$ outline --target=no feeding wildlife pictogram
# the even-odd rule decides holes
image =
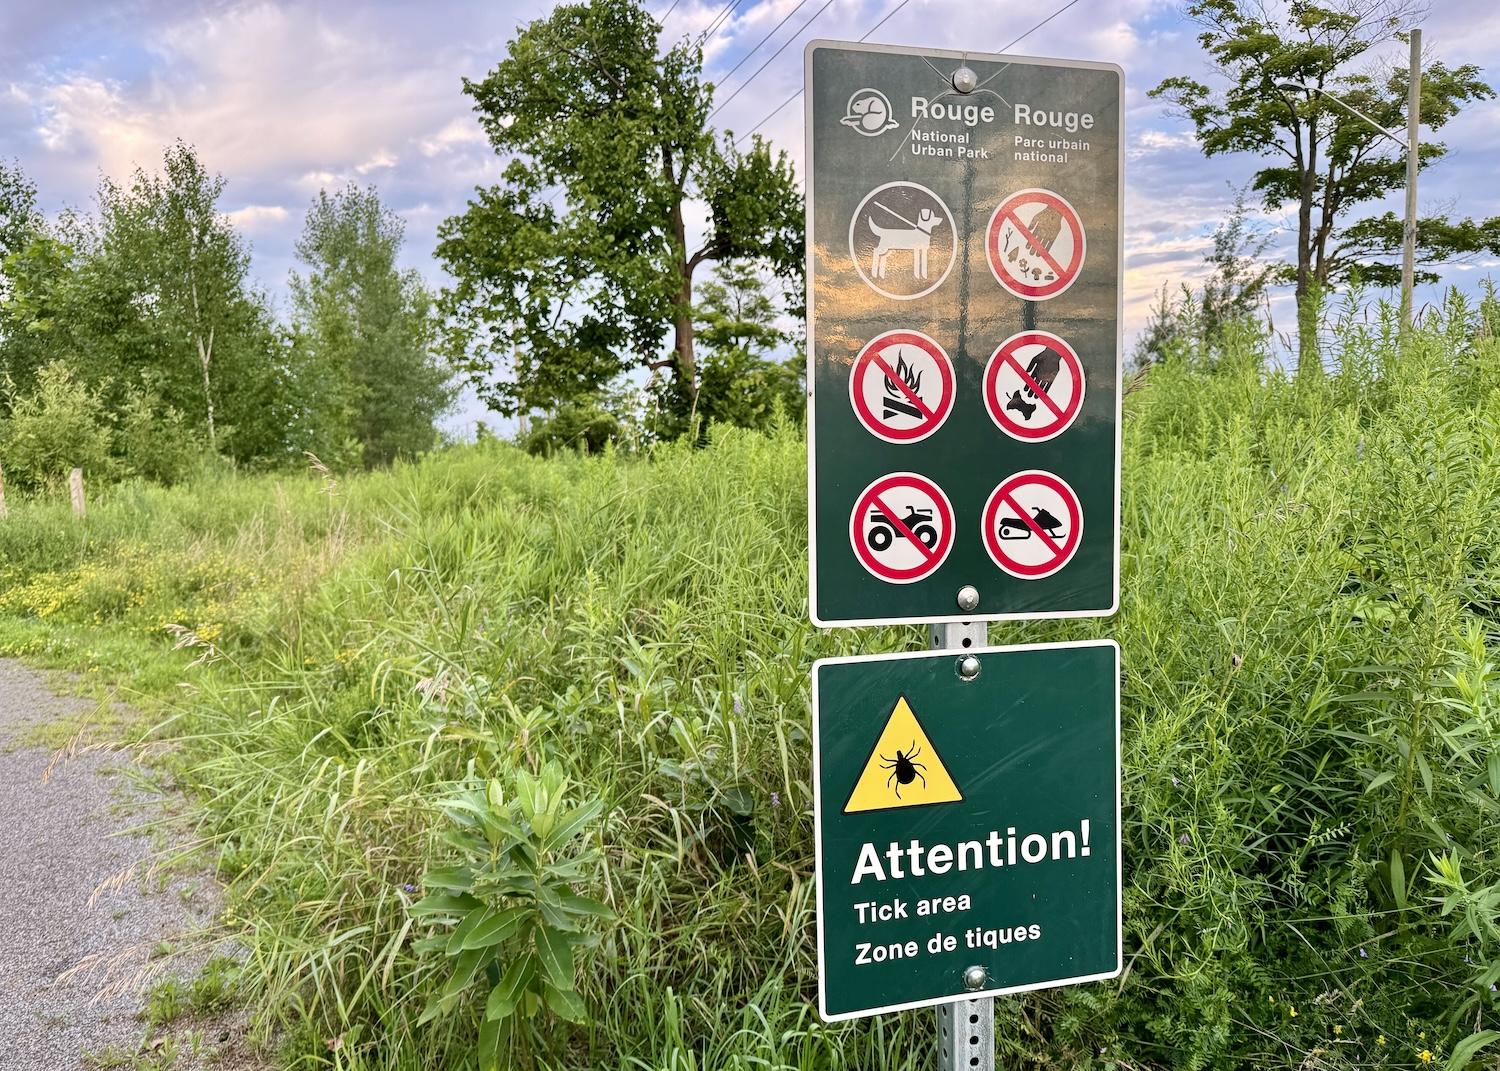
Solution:
[[[1014,194],[1001,203],[992,214],[987,231],[986,246],[990,268],[995,278],[1007,291],[1024,300],[1043,300],[1055,297],[1067,290],[1078,277],[1086,252],[1085,234],[1079,214],[1068,201],[1052,191],[1040,189],[1027,189]]]
[[[858,496],[850,520],[850,539],[856,557],[868,572],[887,583],[904,584],[921,580],[939,568],[953,546],[954,520],[952,505],[937,484],[915,473],[903,472],[888,474],[873,482]]]
[[[1020,579],[1033,580],[1051,576],[1066,566],[1081,544],[1083,517],[1077,494],[1065,481],[1053,474],[1037,470],[1013,474],[994,489],[985,506],[982,523],[985,547],[994,563],[1005,572]]]
[[[952,362],[944,350],[931,338],[918,332],[901,330],[884,333],[865,345],[851,367],[849,386],[851,404],[862,426],[881,439],[893,443],[913,443],[925,439],[941,427],[953,407],[955,377]]]
[[[993,423],[1008,435],[1021,441],[1041,442],[1054,438],[1071,426],[1080,411],[1084,393],[1085,379],[1082,363],[1072,347],[1060,337],[1044,331],[1028,331],[1013,335],[998,347],[987,365],[984,380],[986,406]]]
[[[917,183],[897,181],[878,186],[863,199],[851,217],[849,236],[850,254],[857,272],[871,288],[885,297],[901,300],[917,298],[932,292],[947,278],[956,258],[958,242],[954,232],[954,217],[945,202],[935,192]]]

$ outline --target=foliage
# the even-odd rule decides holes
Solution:
[[[713,261],[760,260],[789,280],[801,273],[802,201],[789,162],[758,139],[741,152],[729,136],[719,141],[707,125],[712,89],[702,81],[702,48],[686,41],[663,49],[660,25],[634,0],[590,0],[561,6],[521,31],[500,63],[481,80],[464,82],[491,145],[506,162],[502,185],[478,190],[465,212],[443,223],[437,253],[455,281],[440,299],[452,350],[484,400],[502,414],[524,413],[593,395],[632,367],[670,373],[669,403],[683,419],[692,413],[701,385],[694,344],[693,279],[699,266]],[[686,220],[691,201],[706,202],[711,224],[701,247],[689,249]],[[669,330],[672,353],[659,356]]]
[[[111,415],[125,410],[128,393],[147,379],[165,407],[183,414],[213,450],[245,463],[286,460],[294,377],[264,297],[249,288],[249,253],[219,208],[225,180],[208,172],[191,148],[179,142],[165,150],[161,174],[137,169],[127,185],[101,180],[98,219],[67,212],[50,227],[39,228],[24,248],[5,261],[9,292],[0,303],[0,368],[24,390],[44,365],[63,360],[78,378],[100,392]]]
[[[1296,279],[1301,366],[1315,369],[1316,291],[1341,283],[1356,273],[1369,282],[1390,286],[1399,280],[1399,266],[1375,258],[1396,256],[1402,232],[1392,217],[1349,227],[1344,222],[1352,210],[1405,185],[1405,151],[1366,122],[1330,101],[1330,94],[1388,129],[1404,127],[1410,74],[1404,67],[1383,72],[1351,66],[1414,17],[1418,9],[1408,0],[1333,0],[1325,5],[1301,0],[1274,10],[1252,0],[1193,0],[1186,12],[1204,28],[1198,40],[1227,86],[1218,92],[1190,76],[1171,76],[1149,92],[1172,103],[1192,123],[1205,154],[1251,153],[1274,161],[1256,172],[1253,182],[1269,210],[1298,206],[1295,260],[1285,274]],[[1420,117],[1428,129],[1440,129],[1468,103],[1495,97],[1476,66],[1423,62]],[[1479,224],[1442,218],[1418,221],[1419,257],[1437,263],[1483,251],[1500,252],[1500,217]],[[1444,143],[1422,138],[1418,166],[1426,167],[1447,153]],[[1288,81],[1311,88],[1289,88]]]
[[[77,379],[63,362],[54,362],[40,369],[34,391],[22,394],[8,381],[5,392],[9,418],[0,422],[0,462],[9,480],[22,489],[54,488],[62,486],[71,468],[78,467],[95,476],[109,474],[112,432],[99,393]]]
[[[452,969],[442,990],[432,998],[418,1023],[447,1014],[472,994],[485,997],[477,1051],[481,1069],[498,1068],[516,1018],[534,1018],[543,1008],[567,1022],[583,1022],[588,1015],[576,988],[574,950],[598,943],[587,931],[614,916],[604,904],[577,893],[573,887],[591,879],[598,862],[597,850],[572,845],[598,817],[603,806],[597,799],[572,808],[567,801],[568,780],[557,762],[548,763],[536,776],[523,768],[515,771],[516,793],[509,801],[499,778],[472,785],[440,803],[442,810],[455,826],[443,839],[460,854],[458,864],[428,869],[421,882],[430,894],[410,908],[411,916],[448,927],[448,931],[417,944],[416,951],[445,955]]]
[[[354,440],[366,465],[382,464],[432,448],[436,440],[434,420],[452,404],[451,373],[432,353],[434,326],[431,298],[417,273],[397,267],[405,230],[401,219],[381,202],[376,191],[352,185],[330,195],[322,190],[310,209],[296,253],[309,270],[305,278],[294,273],[291,281],[294,347],[300,372],[310,389],[304,390],[305,406],[300,446],[330,460],[342,452],[345,441]]]
[[[0,160],[0,293],[3,293],[4,262],[7,257],[20,251],[27,244],[39,223],[39,214],[36,206],[37,188],[16,163],[8,165]]]
[[[805,358],[799,354],[786,360],[777,359],[773,354],[790,340],[777,323],[778,311],[761,276],[750,263],[728,263],[715,266],[712,279],[704,284],[696,313],[698,337],[705,348],[696,417],[702,428],[717,423],[767,430],[780,412],[800,421],[805,411]]]
[[[1249,224],[1243,192],[1237,194],[1230,217],[1215,229],[1212,249],[1204,258],[1211,272],[1196,294],[1187,283],[1180,284],[1180,293],[1174,295],[1165,285],[1136,344],[1133,360],[1137,368],[1187,353],[1211,353],[1225,344],[1227,335],[1248,328],[1252,333],[1260,331],[1261,314],[1266,310],[1268,287],[1272,284],[1277,269],[1263,259],[1271,236]]]
[[[520,438],[521,445],[531,455],[550,456],[561,451],[577,451],[587,454],[600,453],[609,444],[619,442],[624,436],[626,427],[606,394],[564,403],[552,413],[534,420],[528,430]]]
[[[125,484],[103,492],[80,527],[60,503],[22,503],[0,527],[0,650],[124,678],[155,716],[154,741],[176,743],[174,770],[199,803],[185,820],[216,853],[262,1039],[277,1039],[288,1066],[364,1071],[474,1066],[482,1011],[477,995],[418,1025],[452,971],[410,917],[422,876],[455,863],[433,809],[494,778],[515,807],[521,772],[558,767],[601,812],[565,859],[588,858],[572,888],[613,908],[597,945],[573,950],[587,1023],[515,1018],[514,1066],[827,1071],[912,1071],[932,1065],[932,1015],[916,1012],[833,1026],[816,1022],[807,668],[816,656],[925,648],[920,628],[817,631],[805,620],[805,441],[785,425],[767,435],[723,427],[708,442],[538,459],[493,440],[343,480],[214,473],[172,490]],[[1011,623],[991,629],[996,643],[1115,637],[1122,643],[1126,973],[1118,980],[998,1001],[1002,1065],[1094,1071],[1401,1068],[1494,1060],[1496,936],[1500,738],[1500,578],[1492,533],[1500,526],[1500,303],[1452,300],[1401,348],[1394,309],[1353,309],[1328,332],[1329,375],[1295,381],[1266,360],[1266,335],[1233,330],[1210,352],[1194,341],[1141,376],[1125,401],[1122,608],[1113,620]]]

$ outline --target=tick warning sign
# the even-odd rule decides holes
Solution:
[[[867,571],[884,581],[899,584],[915,582],[933,573],[942,563],[953,546],[953,509],[947,497],[935,483],[916,473],[900,472],[887,475],[870,484],[858,497],[851,515],[850,536],[855,555]]]
[[[1066,566],[1076,552],[1082,538],[1083,516],[1077,495],[1065,481],[1053,474],[1036,470],[1016,473],[997,486],[988,499],[983,514],[983,533],[986,549],[996,565],[1007,573],[1021,579],[1040,579],[1054,574]]]
[[[1068,201],[1050,190],[1027,189],[1012,195],[997,207],[989,222],[986,245],[991,272],[1002,287],[1023,300],[1044,300],[1059,296],[1076,281],[1084,260],[1086,249],[1085,231],[1078,213]]]
[[[845,804],[843,814],[963,801],[963,796],[904,695],[898,699]]]
[[[894,443],[910,443],[924,440],[942,426],[953,406],[955,378],[952,363],[945,351],[931,338],[914,330],[888,331],[867,343],[852,365],[849,384],[851,403],[862,425],[880,439]]]
[[[1082,406],[1085,379],[1081,361],[1068,343],[1056,335],[1043,331],[1029,331],[1012,335],[996,349],[987,366],[984,379],[986,404],[991,420],[1005,433],[1021,441],[1040,442],[1054,438],[1071,426]]]

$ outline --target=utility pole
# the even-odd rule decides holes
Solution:
[[[1413,295],[1417,213],[1417,183],[1419,159],[1419,136],[1421,77],[1421,30],[1413,28],[1410,35],[1409,89],[1406,148],[1406,179],[1401,292],[1401,319],[1403,332],[1408,331],[1414,322],[1415,312]]]

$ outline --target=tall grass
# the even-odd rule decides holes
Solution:
[[[575,1028],[540,1016],[518,1035],[516,1066],[654,1069],[921,1069],[932,1064],[930,1014],[912,1013],[828,1028],[815,1018],[807,667],[819,655],[921,648],[915,628],[820,632],[806,624],[804,443],[790,427],[769,436],[721,431],[706,449],[540,461],[495,443],[450,451],[388,473],[343,480],[223,477],[171,492],[131,486],[110,493],[80,527],[55,506],[25,505],[0,527],[0,646],[130,676],[157,714],[154,735],[177,741],[175,768],[199,801],[193,828],[229,886],[226,927],[244,943],[261,1036],[294,1068],[389,1069],[471,1067],[479,1007],[417,1026],[447,966],[412,946],[425,931],[408,913],[425,870],[451,859],[436,806],[459,782],[559,764],[604,813],[587,835],[600,860],[588,889],[618,915],[579,967],[591,1022]],[[1114,621],[1010,624],[992,630],[1000,643],[1115,635],[1124,647],[1126,972],[1120,981],[1000,1001],[996,1016],[1003,1066],[1062,1068],[1410,1067],[1445,1059],[1498,1016],[1500,720],[1495,664],[1500,485],[1500,310],[1454,302],[1399,353],[1387,317],[1338,325],[1331,374],[1291,378],[1270,369],[1254,332],[1140,377],[1126,403],[1123,605]]]

